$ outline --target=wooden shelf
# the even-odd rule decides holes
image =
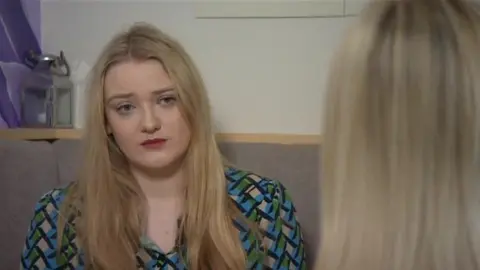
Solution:
[[[17,128],[13,129],[0,129],[0,139],[17,140],[45,140],[68,139],[77,139],[81,138],[81,131],[77,129],[55,129],[41,128],[37,129],[29,128]]]
[[[217,138],[219,141],[236,143],[263,143],[282,144],[313,145],[321,143],[321,136],[317,135],[284,134],[265,134],[243,133],[218,133]],[[13,140],[46,140],[69,139],[80,139],[82,135],[82,131],[78,129],[37,129],[19,128],[17,129],[0,129],[0,139]]]

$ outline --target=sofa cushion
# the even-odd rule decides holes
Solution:
[[[19,269],[21,251],[23,246],[30,221],[33,217],[35,204],[43,194],[58,185],[57,163],[52,149],[50,143],[46,142],[18,141],[10,141],[0,140],[0,190],[4,191],[0,199],[0,203],[4,208],[0,213],[0,251],[0,261],[1,269]]]
[[[82,142],[79,140],[58,140],[54,142],[53,141],[52,146],[53,150],[57,158],[59,167],[59,180],[62,185],[64,185],[76,180],[77,178],[80,167],[82,157],[81,153],[82,149]]]

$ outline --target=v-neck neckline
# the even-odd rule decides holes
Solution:
[[[143,235],[141,239],[141,243],[144,248],[150,249],[155,251],[159,253],[168,257],[172,257],[174,255],[178,254],[179,250],[179,245],[175,245],[167,252],[165,251],[156,244],[151,238],[146,235]]]
[[[179,239],[183,241],[185,240],[184,237],[180,237],[179,232],[180,232],[181,218],[177,218],[177,234],[175,242],[175,244],[168,252],[163,250],[152,238],[147,235],[146,231],[145,231],[141,238],[141,243],[143,247],[153,250],[168,257],[178,254],[180,250],[183,245],[183,243],[179,243]]]

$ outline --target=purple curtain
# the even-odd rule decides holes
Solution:
[[[20,99],[21,83],[30,70],[26,63],[26,59],[30,50],[37,54],[41,53],[39,44],[40,38],[40,19],[41,13],[40,0],[0,0],[0,128],[12,128],[19,127],[21,122],[20,115]]]

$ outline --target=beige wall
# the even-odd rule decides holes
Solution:
[[[197,19],[194,5],[180,0],[174,3],[159,0],[139,1],[123,1],[119,0],[99,1],[53,1],[43,0],[42,5],[42,47],[48,52],[57,53],[63,49],[70,62],[82,61],[91,66],[100,49],[115,32],[135,21],[147,21],[155,24],[181,41],[197,63],[205,79],[213,105],[219,131],[225,133],[233,133],[317,135],[321,133],[321,120],[323,95],[325,91],[325,80],[332,53],[351,18],[334,16],[318,18]]]

